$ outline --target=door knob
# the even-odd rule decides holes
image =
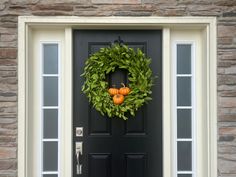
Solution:
[[[83,143],[81,142],[76,142],[75,146],[76,150],[75,148],[76,155],[75,153],[76,157],[76,171],[77,175],[83,174],[82,173],[82,151],[83,153],[82,148]]]

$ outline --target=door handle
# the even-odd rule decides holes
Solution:
[[[75,149],[76,155],[75,153],[76,156],[76,171],[77,175],[83,174],[82,173],[82,142],[76,142],[76,148],[75,146],[76,150]]]

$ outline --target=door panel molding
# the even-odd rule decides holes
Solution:
[[[72,96],[72,48],[71,44],[72,38],[72,28],[85,29],[163,29],[163,118],[163,143],[164,156],[163,160],[164,168],[164,177],[173,177],[172,169],[170,170],[172,158],[171,148],[173,143],[171,139],[171,118],[172,114],[170,110],[171,100],[171,92],[170,88],[171,84],[170,36],[173,29],[194,29],[201,30],[204,36],[204,46],[206,49],[203,53],[207,63],[204,69],[207,87],[204,94],[207,99],[205,110],[206,112],[207,125],[205,125],[206,133],[206,140],[207,152],[205,152],[207,159],[205,170],[207,177],[217,176],[217,101],[216,90],[217,86],[216,77],[216,18],[214,17],[125,17],[46,17],[24,16],[20,16],[18,20],[18,71],[18,177],[32,177],[30,174],[30,162],[29,157],[33,154],[30,150],[32,143],[29,138],[30,133],[30,112],[29,108],[30,102],[30,98],[29,75],[32,74],[30,68],[30,62],[32,53],[31,49],[32,39],[32,30],[37,29],[48,29],[49,25],[51,30],[60,29],[64,31],[65,42],[64,53],[66,60],[63,61],[64,67],[62,71],[62,76],[65,82],[65,86],[63,94],[64,102],[65,106],[62,111],[65,118],[61,124],[62,128],[61,138],[65,142],[60,142],[67,145],[61,147],[62,156],[61,176],[71,176],[72,165],[71,162],[72,155],[71,151],[72,127],[72,104],[71,100]]]

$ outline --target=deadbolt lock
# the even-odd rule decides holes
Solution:
[[[83,137],[83,127],[76,127],[76,137]]]

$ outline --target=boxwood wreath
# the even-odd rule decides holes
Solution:
[[[146,56],[140,49],[135,50],[125,45],[115,44],[106,48],[102,48],[97,52],[91,55],[86,61],[85,65],[84,72],[81,76],[85,77],[85,81],[82,87],[82,91],[86,94],[88,98],[90,103],[92,103],[93,107],[103,115],[108,115],[108,117],[117,117],[122,119],[127,120],[129,114],[135,117],[135,113],[139,108],[152,99],[150,94],[152,93],[151,88],[153,84],[154,77],[152,75],[152,71],[149,66],[152,60]],[[115,71],[117,68],[124,69],[128,70],[128,78],[129,82],[128,87],[125,87],[122,89],[128,91],[126,96],[122,96],[120,93],[121,89],[117,92],[117,90],[113,88],[109,89],[109,85],[106,79],[106,75]],[[124,99],[117,103],[114,99]]]

